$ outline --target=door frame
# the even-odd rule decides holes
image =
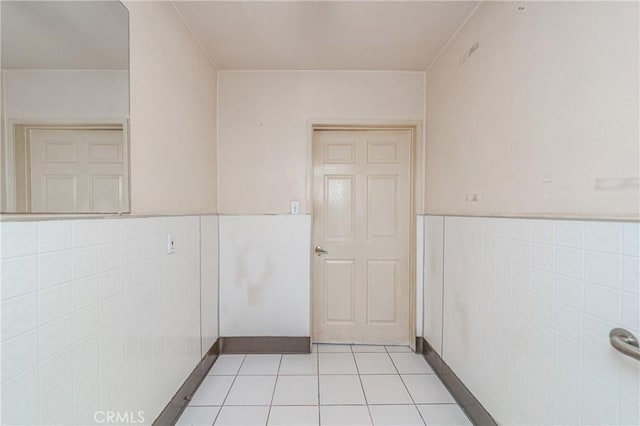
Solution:
[[[411,215],[409,231],[410,250],[409,269],[409,346],[414,350],[416,349],[417,315],[417,259],[416,216],[423,210],[424,166],[424,149],[422,121],[384,120],[336,120],[316,119],[308,121],[307,162],[308,160],[306,179],[306,202],[311,220],[311,244],[309,248],[310,262],[310,277],[309,298],[310,302],[309,317],[311,344],[314,340],[313,330],[314,306],[313,294],[314,284],[314,263],[313,259],[314,233],[314,227],[313,178],[314,174],[313,151],[314,131],[319,130],[407,130],[411,132],[410,191],[410,209]]]

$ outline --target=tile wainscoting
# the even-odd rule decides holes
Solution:
[[[140,422],[139,411],[146,425],[152,423],[217,338],[217,216],[179,216],[165,217],[23,221],[5,221],[0,223],[2,246],[1,292],[2,346],[1,351],[2,424],[95,424],[95,412],[114,411]],[[167,254],[167,234],[172,234],[176,244],[175,254]]]
[[[640,224],[628,222],[425,216],[425,313],[424,334],[437,352],[500,424],[639,424],[640,363],[616,351],[609,343],[608,331],[615,327],[625,327],[638,336],[640,315],[638,309],[640,288],[639,247]]]
[[[220,216],[220,334],[225,337],[274,336],[310,337],[310,303],[311,283],[310,279],[311,215],[252,215],[248,216]]]

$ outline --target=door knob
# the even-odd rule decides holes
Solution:
[[[321,256],[319,255],[327,254],[328,252],[320,247],[321,246],[316,246],[314,250],[316,254],[316,255]]]

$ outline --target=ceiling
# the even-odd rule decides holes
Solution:
[[[175,1],[174,3],[218,69],[249,70],[390,70],[424,71],[472,10],[476,3],[471,1]]]
[[[1,23],[1,31],[2,69],[72,69],[115,70],[128,69],[129,54],[128,45],[128,10],[118,1],[2,1],[0,3],[2,16]]]

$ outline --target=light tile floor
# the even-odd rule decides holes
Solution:
[[[311,354],[295,355],[223,355],[219,357],[178,421],[178,425],[349,425],[471,425],[469,420],[423,358],[403,346],[344,345],[316,344]]]

